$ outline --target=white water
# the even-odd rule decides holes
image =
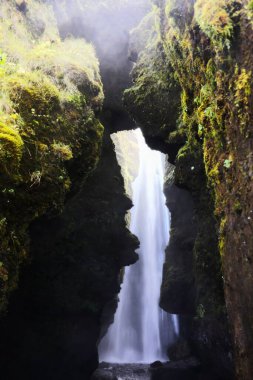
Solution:
[[[150,363],[157,360],[168,361],[166,351],[168,344],[172,342],[178,333],[178,325],[177,318],[162,311],[159,307],[160,288],[162,280],[162,270],[164,259],[164,252],[169,240],[170,216],[166,206],[163,191],[166,156],[159,152],[152,150],[147,146],[140,130],[134,132],[138,141],[140,160],[139,175],[132,184],[133,192],[133,202],[134,206],[131,211],[131,221],[130,230],[140,239],[139,260],[136,264],[126,268],[122,287],[119,298],[120,299],[114,322],[110,327],[107,334],[102,340],[99,347],[100,361],[112,363]]]

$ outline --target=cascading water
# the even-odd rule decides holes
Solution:
[[[139,260],[136,264],[126,268],[119,303],[114,322],[110,327],[107,334],[102,340],[99,347],[100,360],[111,363],[150,363],[156,360],[167,361],[166,349],[178,333],[177,318],[162,311],[159,307],[159,298],[162,279],[162,270],[164,259],[164,252],[169,240],[169,213],[165,203],[165,198],[163,191],[166,161],[166,157],[162,153],[152,150],[147,146],[140,130],[134,131],[138,144],[140,164],[138,176],[132,184],[134,206],[131,211],[131,220],[130,231],[140,239]]]

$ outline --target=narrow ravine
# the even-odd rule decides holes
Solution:
[[[253,0],[0,0],[0,354],[1,380],[253,380],[253,375],[253,129]]]
[[[139,174],[132,184],[133,202],[134,206],[131,211],[130,231],[140,239],[139,260],[135,265],[126,268],[115,319],[108,332],[102,341],[99,348],[100,356],[100,361],[111,363],[151,363],[157,360],[164,362],[168,360],[167,351],[168,345],[174,341],[178,333],[178,327],[177,318],[166,313],[159,308],[160,288],[162,280],[162,271],[164,259],[164,252],[169,240],[169,227],[170,219],[168,210],[165,204],[165,198],[163,190],[166,162],[166,156],[158,151],[151,150],[146,144],[141,131],[139,129],[128,133],[134,133],[138,145],[139,163]]]

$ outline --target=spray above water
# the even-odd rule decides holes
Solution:
[[[131,211],[131,220],[130,231],[140,239],[139,260],[136,264],[126,268],[122,287],[119,298],[119,303],[114,322],[110,327],[107,334],[102,340],[99,348],[100,360],[111,363],[150,363],[157,360],[165,361],[169,360],[166,354],[168,344],[172,343],[178,333],[177,318],[166,313],[159,308],[160,287],[162,280],[162,271],[164,259],[164,252],[169,240],[169,213],[165,203],[165,198],[163,191],[166,161],[166,156],[159,152],[151,150],[147,145],[139,129],[129,133],[135,133],[138,145],[140,163],[138,176],[132,184],[134,206]]]

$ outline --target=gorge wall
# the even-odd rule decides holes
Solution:
[[[70,37],[73,20],[69,14],[70,25],[57,25],[56,17],[58,13],[53,3],[34,1],[0,1],[1,63],[0,71],[1,87],[1,131],[0,135],[1,173],[1,250],[0,267],[1,289],[1,318],[0,325],[1,377],[11,379],[23,378],[30,379],[88,379],[98,364],[97,343],[100,333],[102,315],[106,326],[111,321],[116,305],[116,296],[119,291],[119,274],[122,267],[134,263],[137,259],[135,252],[139,242],[126,228],[125,215],[132,204],[125,194],[123,181],[110,136],[112,132],[132,126],[123,110],[121,87],[114,86],[113,101],[102,110],[104,95],[98,60],[93,47],[87,42],[88,36],[80,23],[79,31],[73,31],[76,37]],[[129,81],[130,66],[127,56],[128,47],[124,45],[124,77]],[[122,78],[122,71],[115,70],[114,77]],[[90,16],[94,4],[87,2]]]
[[[119,1],[116,7],[113,1],[75,1],[0,0],[0,79],[1,87],[0,110],[0,295],[1,373],[5,378],[48,379],[88,379],[98,364],[96,341],[112,319],[120,284],[119,274],[122,267],[135,262],[138,242],[126,228],[125,215],[131,204],[125,193],[123,181],[110,137],[110,133],[133,128],[138,122],[149,145],[167,154],[175,167],[175,176],[167,181],[166,193],[172,217],[171,241],[167,249],[160,303],[167,312],[179,314],[182,335],[189,343],[192,351],[213,374],[213,379],[232,379],[235,365],[238,380],[251,380],[253,372],[252,274],[251,270],[253,246],[252,233],[253,204],[252,167],[252,82],[253,1],[227,0],[155,0],[152,6],[146,1]]]
[[[92,172],[98,163],[102,143],[103,127],[94,114],[102,107],[103,99],[102,83],[100,78],[98,61],[91,45],[79,39],[71,39],[61,40],[59,34],[52,10],[47,5],[34,2],[1,1],[0,25],[1,29],[1,65],[0,69],[1,91],[1,212],[1,269],[0,273],[1,285],[0,307],[1,311],[5,309],[9,292],[17,286],[20,265],[28,259],[28,228],[31,222],[42,215],[50,209],[51,214],[57,213],[62,209],[65,197],[71,186],[78,187],[80,176],[84,179]],[[84,63],[82,56],[86,57]]]
[[[248,379],[252,378],[252,332],[253,326],[250,318],[252,307],[252,297],[250,289],[252,282],[251,262],[252,258],[252,75],[252,2],[242,1],[164,1],[155,1],[153,10],[133,33],[131,55],[138,58],[132,74],[133,86],[125,92],[125,104],[139,123],[148,142],[168,153],[171,162],[175,163],[175,185],[169,186],[170,206],[172,213],[172,239],[167,251],[168,264],[165,265],[161,304],[168,311],[191,315],[193,306],[196,314],[189,339],[204,361],[217,364],[221,378],[230,378],[232,374],[232,351],[230,346],[226,313],[227,309],[234,350],[237,379]],[[176,289],[180,293],[179,299],[172,295]],[[185,203],[191,206],[185,211]],[[223,296],[223,286],[225,291],[225,304]]]

